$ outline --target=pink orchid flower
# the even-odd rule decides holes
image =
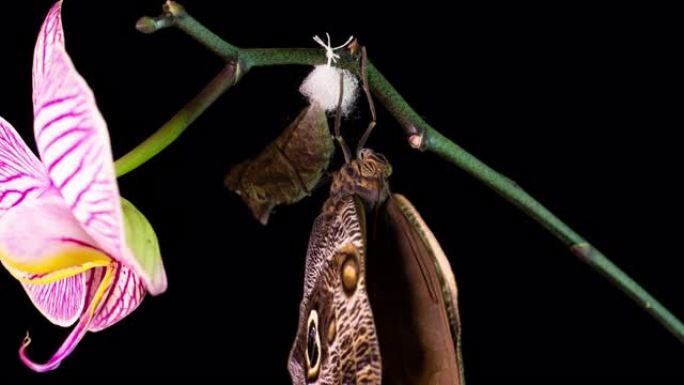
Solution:
[[[156,296],[166,290],[167,282],[155,235],[147,220],[129,203],[121,198],[118,190],[107,128],[88,85],[76,70],[65,50],[60,1],[51,8],[42,26],[34,51],[33,80],[34,132],[40,159],[35,156],[10,124],[0,117],[0,260],[13,277],[19,280],[35,306],[52,323],[64,327],[78,323],[51,359],[44,364],[33,363],[25,353],[31,339],[26,338],[19,351],[20,358],[30,368],[39,372],[55,369],[72,351],[87,331],[99,331],[121,320],[138,306],[147,291]]]

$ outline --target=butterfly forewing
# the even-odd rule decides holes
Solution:
[[[304,295],[300,307],[299,325],[297,335],[290,356],[288,367],[294,384],[357,384],[380,385],[381,361],[375,326],[366,290],[365,269],[365,252],[362,208],[351,195],[330,198],[314,224],[306,257]]]

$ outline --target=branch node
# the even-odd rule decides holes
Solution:
[[[144,16],[139,19],[136,23],[136,29],[140,32],[147,34],[151,34],[160,30],[173,26],[175,21],[175,17],[168,13],[166,13],[158,17],[154,18],[148,16]]]
[[[422,150],[423,148],[423,141],[424,135],[421,133],[417,134],[413,134],[409,136],[408,141],[410,146],[415,149]]]
[[[176,18],[180,18],[186,15],[186,12],[184,7],[175,1],[169,0],[163,5],[163,11],[168,13],[172,15],[172,16]]]
[[[569,250],[578,257],[583,260],[590,263],[592,259],[594,253],[594,249],[592,245],[587,242],[583,242],[572,245]]]
[[[152,18],[147,16],[142,16],[136,23],[136,28],[138,31],[143,33],[148,34],[154,33],[157,29],[156,23],[155,19]]]

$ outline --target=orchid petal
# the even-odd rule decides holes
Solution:
[[[49,284],[34,284],[22,283],[25,290],[31,299],[33,303],[50,322],[59,326],[66,327],[71,325],[78,320],[83,311],[86,298],[86,294],[85,273],[81,273],[74,276],[68,277]]]
[[[92,91],[77,71],[65,50],[60,1],[55,4],[48,14],[42,27],[35,48],[33,70],[34,132],[38,149],[51,181],[57,188],[86,233],[92,237],[99,247],[119,262],[131,267],[144,282],[152,293],[159,293],[164,290],[150,278],[126,246],[123,220],[107,126],[96,104]]]
[[[49,185],[49,180],[43,166],[11,125],[0,116],[0,217],[9,209],[15,206],[31,196],[38,194]]]
[[[82,315],[79,322],[55,354],[44,364],[39,364],[34,362],[27,357],[26,350],[32,340],[27,336],[24,340],[19,350],[20,359],[31,369],[37,372],[44,372],[56,369],[59,365],[75,348],[87,331],[94,317],[96,309],[98,308],[105,293],[112,283],[113,277],[113,268],[110,266],[106,268],[105,275],[99,283],[98,287],[87,309]]]
[[[110,287],[106,294],[91,323],[88,330],[95,332],[100,331],[116,323],[128,315],[137,308],[142,301],[146,293],[145,287],[139,277],[125,265],[118,264],[117,268],[114,274],[114,282]],[[103,270],[101,267],[92,271]]]
[[[131,203],[121,197],[127,243],[135,258],[156,283],[150,287],[161,287],[165,289],[167,284],[166,277],[160,254],[158,241],[155,233],[151,225],[142,213]],[[106,295],[102,307],[98,310],[88,330],[95,332],[102,330],[121,320],[133,311],[142,301],[146,293],[145,287],[139,277],[125,265],[118,265],[115,275],[114,283]]]
[[[33,65],[32,71],[33,97],[34,107],[36,103],[37,90],[44,81],[46,76],[49,72],[49,67],[54,50],[49,47],[56,46],[64,47],[64,38],[63,29],[61,25],[61,12],[62,0],[55,3],[49,11],[44,21],[38,36],[34,50]]]
[[[119,194],[114,174],[113,162],[106,125],[96,105],[92,91],[77,71],[65,50],[61,20],[61,2],[57,2],[49,12],[41,29],[35,49],[33,72],[34,82],[34,132],[38,149],[51,181],[57,188],[86,232],[107,252],[117,259],[123,256],[124,238],[121,211],[118,199]]]
[[[82,228],[70,212],[69,208],[54,187],[50,187],[40,195],[24,202],[6,213],[0,222],[0,261],[14,277],[24,283],[35,284],[47,284],[76,275],[94,267],[110,265],[112,260],[99,249],[94,241]]]
[[[161,293],[166,290],[167,284],[167,279],[156,234],[152,226],[147,219],[134,205],[124,198],[121,198],[122,211],[124,216],[125,232],[127,244],[135,259],[146,274],[145,276],[149,278],[151,284],[147,285],[151,294],[156,295]]]
[[[23,342],[19,352],[21,360],[31,369],[38,372],[43,372],[55,369],[75,348],[87,331],[97,332],[104,329],[121,320],[138,307],[144,297],[146,291],[142,282],[127,266],[114,262],[106,267],[96,267],[74,276],[46,285],[24,285],[36,290],[42,287],[53,287],[60,284],[67,285],[72,282],[80,285],[75,290],[82,289],[78,294],[83,300],[75,318],[80,315],[80,321],[58,350],[46,364],[37,364],[27,357],[26,350],[31,341],[28,337]],[[52,290],[49,295],[53,302],[58,299],[54,297],[56,291]],[[83,310],[84,304],[88,304],[87,309]]]

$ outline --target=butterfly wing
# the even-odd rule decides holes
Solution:
[[[364,208],[357,198],[351,195],[330,198],[314,224],[309,243],[305,265],[304,292],[300,308],[298,332],[289,357],[288,368],[294,385],[327,384],[356,384],[381,385],[381,361],[376,331],[366,289],[365,271],[366,267],[365,224]]]
[[[373,311],[382,354],[383,384],[419,384],[446,385],[463,384],[462,369],[459,345],[460,325],[457,307],[457,293],[455,279],[447,258],[430,230],[410,202],[403,196],[394,193],[378,210],[373,237],[370,241],[367,262],[367,285]]]

